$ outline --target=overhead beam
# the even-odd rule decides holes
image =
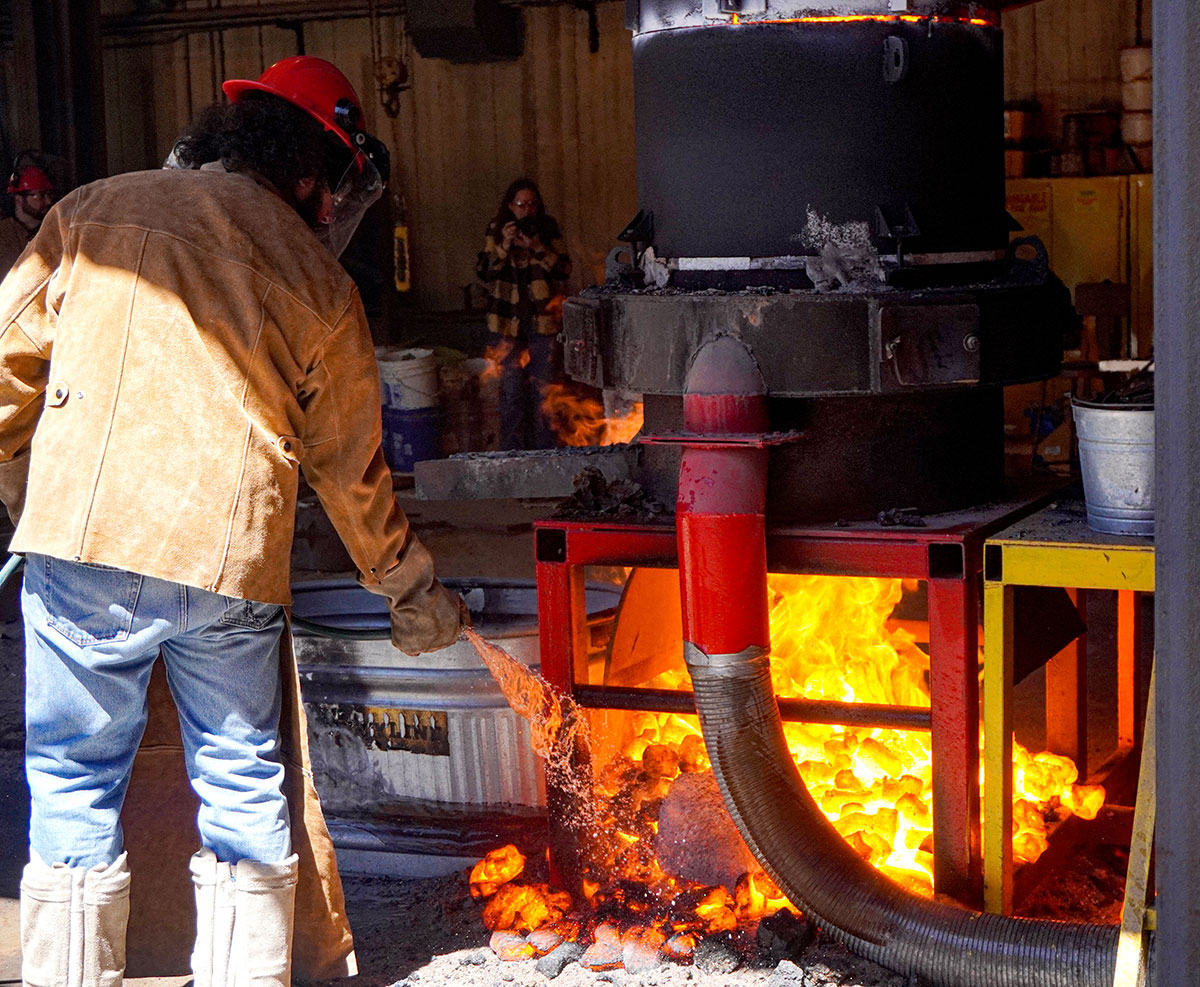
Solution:
[[[100,33],[104,43],[111,46],[132,43],[150,43],[167,38],[177,38],[193,33],[202,33],[248,27],[274,26],[281,23],[342,20],[368,17],[373,12],[381,16],[391,16],[404,12],[405,0],[378,0],[374,3],[363,0],[348,0],[335,4],[327,0],[277,0],[253,5],[219,6],[201,9],[183,9],[118,16],[110,15],[100,18]]]

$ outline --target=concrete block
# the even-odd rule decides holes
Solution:
[[[638,448],[630,445],[534,450],[464,453],[444,459],[419,462],[414,467],[415,493],[420,500],[450,500],[525,498],[529,499],[568,497],[576,491],[572,480],[586,467],[595,467],[610,482],[630,479],[637,462]]]

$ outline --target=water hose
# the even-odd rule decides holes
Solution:
[[[23,556],[14,554],[10,554],[0,570],[0,590],[7,584],[8,580],[12,577],[25,561]]]
[[[721,336],[698,350],[688,376],[683,410],[689,438],[681,463],[677,518],[686,659],[708,753],[727,807],[752,853],[792,901],[817,925],[861,955],[907,976],[921,976],[939,987],[1106,987],[1112,983],[1118,933],[1117,927],[1022,919],[981,913],[917,897],[879,873],[847,844],[814,802],[796,768],[787,745],[770,675],[765,529],[766,452],[746,441],[746,433],[766,430],[765,385],[752,355],[739,340]]]

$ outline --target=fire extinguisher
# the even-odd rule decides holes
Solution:
[[[402,293],[411,290],[411,279],[409,237],[406,202],[402,193],[396,192],[393,196],[393,212],[394,220],[393,233],[394,281],[396,290]]]

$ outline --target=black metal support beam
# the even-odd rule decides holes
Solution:
[[[304,22],[364,18],[370,15],[372,5],[366,0],[346,0],[337,4],[326,0],[269,0],[261,4],[236,6],[220,6],[203,9],[186,9],[120,16],[107,16],[100,19],[100,31],[106,44],[150,43],[166,37],[179,37],[192,33],[200,33],[238,28],[277,25],[287,27],[296,22]],[[382,17],[402,13],[405,8],[404,0],[377,0],[374,11]]]
[[[41,142],[36,47],[33,10],[34,0],[12,0],[10,7],[12,20],[13,46],[12,60],[13,74],[11,86],[5,94],[9,102],[8,118],[10,145],[5,148],[7,160],[2,163],[5,171],[12,166],[15,155],[22,150],[37,147]]]
[[[1153,21],[1155,165],[1154,199],[1156,408],[1156,578],[1157,722],[1157,899],[1156,983],[1163,986],[1193,982],[1200,967],[1200,909],[1195,906],[1200,881],[1200,812],[1196,812],[1195,795],[1200,783],[1200,603],[1196,591],[1200,578],[1200,394],[1197,390],[1200,344],[1195,315],[1200,309],[1200,87],[1200,4],[1167,3],[1155,6]]]
[[[814,723],[888,729],[929,731],[931,727],[931,712],[928,708],[860,703],[850,703],[794,698],[779,698],[778,703],[782,719],[786,722]],[[584,708],[602,708],[695,715],[695,703],[691,693],[669,690],[596,686],[579,686],[574,693],[575,700]]]
[[[68,0],[15,0],[11,7],[16,57],[12,98],[20,104],[15,116],[12,150],[39,149],[66,161],[66,181],[72,186],[103,177],[107,169],[103,75],[98,8],[93,4],[78,4]]]

